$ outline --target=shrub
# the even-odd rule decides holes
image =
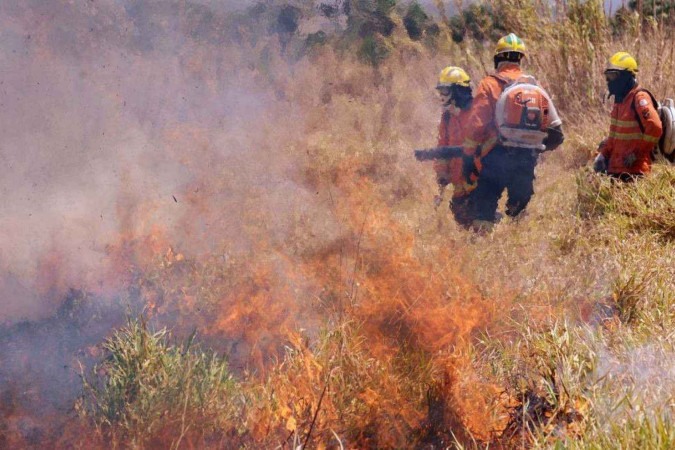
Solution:
[[[277,28],[280,33],[287,33],[291,34],[296,32],[298,28],[298,22],[301,16],[301,10],[296,7],[288,5],[284,5],[281,9],[277,17]]]
[[[377,66],[386,59],[390,52],[389,46],[382,40],[372,36],[368,36],[363,41],[359,49],[358,54],[359,58],[364,62],[373,66]]]
[[[166,329],[155,332],[149,330],[145,320],[129,320],[125,327],[115,332],[102,346],[107,354],[105,360],[88,376],[84,376],[84,394],[78,408],[83,416],[91,418],[103,435],[135,443],[142,446],[151,442],[178,443],[187,433],[199,436],[217,436],[229,431],[230,419],[237,414],[234,397],[237,391],[237,386],[228,369],[225,360],[210,352],[203,352],[193,345],[194,334],[181,348],[169,344],[169,335]]]
[[[414,1],[409,6],[403,20],[404,25],[409,36],[413,40],[418,40],[422,38],[426,27],[430,19],[418,2]]]
[[[473,39],[479,41],[489,40],[493,41],[505,33],[506,29],[503,24],[500,14],[496,12],[494,7],[490,4],[476,3],[472,3],[470,6],[463,10],[457,15],[451,18],[449,24],[453,41],[458,43],[463,41],[467,38]]]

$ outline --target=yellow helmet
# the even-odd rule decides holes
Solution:
[[[470,87],[470,83],[471,81],[469,75],[461,68],[453,66],[448,66],[442,70],[440,74],[438,83],[436,88],[446,87],[450,87],[453,85],[457,85],[465,87]]]
[[[636,61],[629,53],[625,52],[618,52],[613,55],[610,58],[605,72],[610,71],[622,71],[624,70],[636,75],[638,71],[638,65]]]
[[[495,51],[495,55],[510,52],[517,52],[526,55],[526,47],[524,43],[518,36],[513,33],[511,33],[506,36],[502,37],[497,43]]]

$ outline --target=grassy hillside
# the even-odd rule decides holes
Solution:
[[[617,185],[590,172],[589,163],[609,124],[602,71],[606,58],[618,49],[634,53],[640,64],[640,82],[659,97],[675,95],[673,27],[658,17],[607,19],[599,1],[571,2],[557,9],[546,2],[503,0],[458,19],[426,17],[393,1],[353,2],[349,15],[338,8],[322,32],[304,29],[318,12],[304,3],[253,8],[233,15],[207,19],[192,10],[189,23],[211,23],[225,34],[185,32],[192,39],[172,63],[217,92],[224,76],[256,103],[255,113],[230,121],[198,120],[199,104],[180,112],[190,119],[164,132],[168,156],[192,176],[176,194],[186,209],[170,223],[151,199],[140,201],[132,209],[141,224],[120,234],[106,247],[111,266],[106,274],[117,293],[106,307],[131,312],[126,325],[117,320],[104,341],[78,340],[83,390],[68,421],[41,437],[27,434],[20,410],[5,411],[0,444],[90,448],[650,448],[675,447],[673,396],[675,389],[675,167],[658,162],[650,176],[631,185]],[[524,218],[504,220],[485,236],[468,232],[454,224],[446,205],[434,208],[435,183],[431,167],[414,161],[411,150],[434,145],[440,112],[434,89],[437,74],[445,65],[461,65],[477,80],[490,71],[494,33],[516,31],[530,48],[525,67],[547,86],[560,110],[567,139],[561,148],[540,158],[534,197]],[[104,314],[87,307],[68,314],[86,314],[89,321]],[[457,29],[470,30],[480,24],[458,42]],[[92,294],[77,301],[98,302]]]

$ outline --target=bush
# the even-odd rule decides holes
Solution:
[[[642,6],[641,11],[638,11],[638,0],[630,0],[628,3],[628,8],[632,11],[639,13],[644,18],[649,18],[661,22],[673,23],[674,20],[675,6],[674,2],[659,0],[650,0],[642,1]]]
[[[301,16],[301,11],[299,8],[287,5],[284,5],[281,9],[277,17],[277,28],[280,33],[287,33],[291,34],[296,32],[299,26],[298,22]]]
[[[321,31],[316,32],[308,34],[308,35],[305,41],[306,48],[310,48],[323,45],[327,43],[328,38],[325,32]]]
[[[381,39],[378,39],[372,36],[369,36],[364,39],[359,49],[358,54],[359,58],[364,62],[373,66],[377,66],[386,59],[390,52],[388,45]]]
[[[403,20],[404,25],[409,36],[413,40],[420,40],[423,36],[427,25],[430,19],[418,2],[415,1],[410,4]]]
[[[473,3],[467,8],[463,10],[457,15],[451,18],[449,24],[453,41],[458,43],[463,41],[467,38],[473,39],[479,41],[489,40],[494,41],[506,32],[500,14],[497,13],[492,5],[488,4]]]
[[[229,372],[225,360],[212,353],[204,352],[192,346],[194,335],[181,348],[169,344],[169,335],[165,329],[155,332],[149,330],[145,320],[129,320],[125,327],[117,331],[102,345],[107,355],[105,360],[95,368],[89,377],[84,377],[84,395],[79,407],[81,414],[92,419],[104,436],[123,438],[125,442],[134,442],[138,445],[154,442],[177,444],[186,433],[200,436],[221,434],[229,428],[230,419],[237,414],[234,397],[238,387]]]

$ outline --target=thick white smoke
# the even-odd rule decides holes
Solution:
[[[225,47],[227,12],[242,2],[139,2],[107,0],[80,4],[64,1],[3,2],[0,6],[0,135],[0,160],[4,169],[0,181],[0,291],[4,305],[0,322],[43,317],[53,313],[55,300],[69,287],[105,290],[100,278],[109,262],[105,248],[122,234],[143,234],[156,226],[173,233],[172,242],[204,253],[226,237],[238,237],[234,245],[245,245],[241,213],[258,194],[257,208],[269,209],[269,202],[276,201],[281,223],[290,221],[281,205],[306,193],[285,178],[286,162],[274,158],[280,153],[262,131],[272,117],[267,109],[270,87],[256,82],[254,71],[231,62],[244,51]],[[276,193],[283,198],[277,201],[255,190]]]

